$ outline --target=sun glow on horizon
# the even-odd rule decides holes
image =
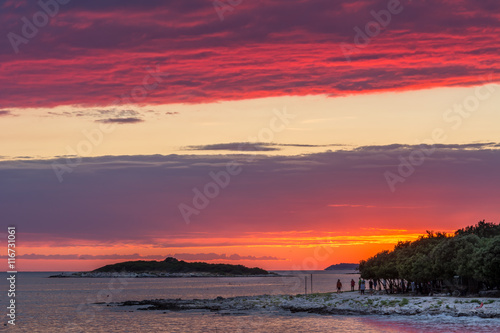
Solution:
[[[391,230],[379,230],[375,228],[364,228],[365,232],[354,235],[338,235],[338,233],[320,233],[315,235],[313,230],[284,232],[280,238],[280,232],[262,233],[261,237],[255,238],[255,233],[242,237],[221,238],[217,237],[193,238],[179,238],[175,241],[179,243],[187,242],[196,243],[196,246],[166,247],[158,246],[166,239],[157,239],[153,244],[115,244],[109,247],[101,244],[61,247],[23,244],[23,253],[18,256],[20,270],[31,271],[88,270],[107,264],[132,260],[161,260],[169,255],[188,262],[203,261],[214,263],[242,264],[248,266],[258,266],[269,270],[290,269],[312,269],[304,266],[304,262],[315,260],[317,264],[314,269],[322,269],[330,265],[345,262],[358,262],[373,255],[381,250],[392,249],[397,242],[402,241],[415,240],[424,233],[421,232],[395,229]]]

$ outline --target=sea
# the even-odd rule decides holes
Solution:
[[[464,317],[434,316],[351,316],[280,312],[258,313],[237,312],[221,314],[207,310],[185,311],[141,311],[130,307],[108,306],[108,303],[130,300],[161,299],[206,299],[221,297],[286,294],[295,294],[331,292],[335,290],[337,279],[341,280],[344,289],[349,290],[351,278],[357,281],[360,275],[342,271],[276,271],[281,276],[267,277],[206,277],[158,278],[48,278],[62,272],[21,272],[17,274],[15,297],[15,326],[8,323],[8,302],[14,298],[8,296],[9,286],[6,273],[1,273],[0,294],[1,315],[0,332],[193,332],[220,332],[360,332],[367,333],[390,332],[500,332],[500,319],[488,319]]]

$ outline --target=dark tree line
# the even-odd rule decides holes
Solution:
[[[418,285],[430,286],[452,292],[456,290],[476,292],[480,289],[487,289],[500,288],[500,224],[489,223],[482,220],[478,224],[458,230],[452,236],[445,233],[427,231],[426,235],[421,236],[415,241],[399,242],[392,251],[383,251],[368,259],[360,261],[359,270],[363,279],[386,280],[395,285],[399,285],[401,281],[414,282]]]

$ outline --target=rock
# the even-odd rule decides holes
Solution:
[[[483,291],[480,291],[479,294],[480,297],[500,297],[500,290],[487,290]]]

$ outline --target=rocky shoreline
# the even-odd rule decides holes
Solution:
[[[326,315],[447,315],[456,317],[469,316],[474,316],[482,318],[500,318],[500,299],[484,298],[472,298],[439,296],[433,297],[429,296],[423,297],[392,295],[360,295],[356,292],[346,292],[339,294],[332,293],[305,295],[271,295],[225,298],[184,300],[180,299],[161,299],[138,301],[128,301],[117,303],[108,303],[107,306],[117,306],[132,307],[136,310],[156,310],[171,311],[204,310],[214,311],[224,314],[230,314],[256,312],[276,312],[285,311],[295,313],[312,313]]]

